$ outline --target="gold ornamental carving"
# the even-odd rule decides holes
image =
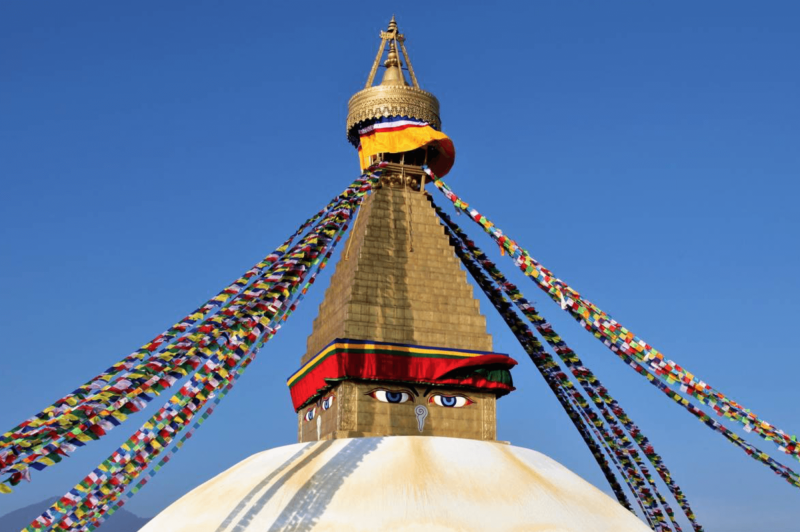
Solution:
[[[352,97],[348,104],[347,129],[349,133],[352,127],[366,120],[395,116],[406,116],[428,122],[436,129],[440,129],[441,125],[439,101],[433,94],[418,88],[410,86],[392,85],[380,85],[361,90]]]

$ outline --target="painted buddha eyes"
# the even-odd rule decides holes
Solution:
[[[334,396],[330,396],[321,401],[321,406],[323,410],[327,410],[331,407],[334,400]]]
[[[460,408],[475,403],[465,396],[459,395],[454,395],[434,394],[429,398],[429,402],[441,406],[451,408]]]
[[[397,390],[377,389],[368,393],[368,395],[381,402],[398,404],[399,403],[405,403],[411,400],[412,395],[409,391],[403,390]]]
[[[409,402],[414,402],[414,395],[410,390],[404,389],[396,390],[384,389],[378,388],[366,394],[381,402],[397,404]],[[464,395],[458,394],[448,395],[450,394],[434,393],[428,398],[428,403],[447,408],[459,408],[474,404],[474,401]]]
[[[319,402],[318,404],[322,409],[324,411],[330,409],[334,400],[335,396],[331,395]],[[304,420],[308,422],[315,420],[317,407],[310,407],[304,416]]]

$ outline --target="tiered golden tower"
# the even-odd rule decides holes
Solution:
[[[336,339],[344,339],[491,353],[492,340],[477,301],[424,188],[424,164],[437,155],[435,147],[424,147],[407,152],[376,154],[370,162],[388,162],[372,194],[366,198],[356,218],[314,323],[301,363],[307,366]],[[412,406],[375,400],[375,388],[393,393],[405,393],[420,404],[437,387],[386,384],[371,380],[350,379],[331,383],[331,390],[297,412],[299,441],[345,437],[399,435],[437,435],[492,440],[496,438],[495,406],[496,392],[447,388],[449,397],[463,397],[469,402],[466,408],[436,408],[436,398],[427,404],[432,408],[422,428]],[[381,117],[410,117],[440,127],[438,99],[419,87],[407,54],[404,40],[393,17],[386,32],[381,32],[381,44],[365,88],[351,97],[347,122],[348,137],[356,145],[358,128]],[[379,85],[371,86],[384,51],[387,55],[383,80]],[[397,49],[402,51],[413,85],[406,83]]]

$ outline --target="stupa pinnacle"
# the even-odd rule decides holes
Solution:
[[[364,89],[353,95],[348,103],[347,132],[348,138],[355,147],[359,144],[358,131],[367,121],[391,117],[407,117],[429,123],[433,128],[439,130],[441,126],[439,101],[434,95],[421,89],[411,63],[405,44],[405,36],[399,32],[394,16],[386,31],[380,31],[381,41],[378,52],[368,76]],[[385,52],[388,57],[383,64],[386,70],[380,84],[372,86]],[[407,82],[403,73],[403,63],[398,54],[398,48],[401,52],[411,79],[411,86]]]

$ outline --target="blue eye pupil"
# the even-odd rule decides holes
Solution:
[[[402,399],[402,392],[397,392],[387,391],[386,394],[386,398],[389,403],[400,403]]]
[[[442,395],[441,397],[440,395],[441,400],[441,404],[446,407],[455,407],[456,403],[456,397],[454,396],[446,396]]]

